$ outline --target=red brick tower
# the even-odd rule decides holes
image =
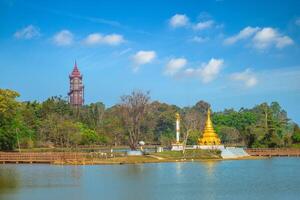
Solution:
[[[68,94],[70,104],[74,106],[82,106],[84,103],[84,86],[82,80],[82,76],[78,70],[76,60],[75,62],[74,68],[73,70],[69,77],[70,81],[70,90]]]

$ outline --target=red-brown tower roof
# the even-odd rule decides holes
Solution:
[[[81,77],[81,74],[77,66],[76,60],[74,66],[74,67],[72,72],[70,76],[71,77]]]

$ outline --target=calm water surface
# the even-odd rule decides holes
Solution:
[[[220,161],[180,163],[170,163],[127,165],[77,166],[33,165],[0,165],[0,200],[84,200],[97,199],[147,200],[158,199],[187,200],[191,199],[195,200],[204,199],[210,200],[229,199],[231,200],[236,199],[290,199],[300,199],[300,158],[275,158],[262,160]]]

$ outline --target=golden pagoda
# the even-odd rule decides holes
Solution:
[[[221,141],[215,131],[213,127],[212,120],[211,122],[210,115],[210,109],[208,109],[207,116],[207,118],[204,130],[201,138],[198,139],[198,144],[201,145],[220,145],[221,143]]]

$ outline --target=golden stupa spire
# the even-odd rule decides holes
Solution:
[[[208,108],[207,114],[207,118],[204,130],[201,138],[198,139],[198,144],[201,145],[220,145],[221,143],[221,141],[215,131],[213,127],[213,125],[210,116],[211,115],[210,108]]]

